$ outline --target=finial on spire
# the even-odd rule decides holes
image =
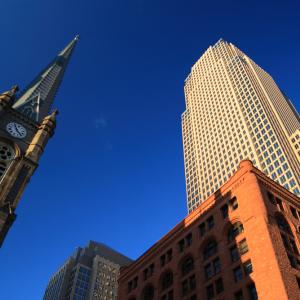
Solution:
[[[17,85],[13,86],[9,91],[4,92],[0,94],[0,101],[4,102],[8,104],[12,105],[15,99],[15,96],[17,92],[19,89]]]

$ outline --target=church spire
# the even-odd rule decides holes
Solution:
[[[58,55],[30,84],[21,94],[13,106],[14,109],[18,110],[30,118],[37,122],[41,122],[44,117],[48,115],[57,92],[70,59],[75,46],[79,38],[78,34]]]

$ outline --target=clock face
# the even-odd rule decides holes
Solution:
[[[11,134],[10,135],[16,138],[23,138],[27,135],[27,131],[26,130],[22,125],[15,122],[11,122],[7,124],[6,127],[7,132]]]

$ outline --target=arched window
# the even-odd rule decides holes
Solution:
[[[229,242],[230,241],[231,241],[237,236],[244,231],[243,224],[241,222],[237,222],[235,223],[229,228],[227,237]]]
[[[183,262],[181,267],[182,275],[183,276],[184,276],[194,269],[194,259],[190,256],[186,258]]]
[[[215,240],[211,240],[213,241],[208,242],[204,249],[203,250],[203,259],[205,260],[214,255],[217,251],[217,242]]]
[[[22,111],[23,114],[30,118],[33,116],[34,112],[34,111],[33,107],[28,105],[29,106],[25,106]]]
[[[15,150],[9,145],[5,143],[0,141],[0,180],[5,173],[15,156]]]
[[[162,275],[161,286],[162,290],[166,290],[167,289],[171,286],[172,286],[173,282],[173,273],[170,271],[167,272]]]
[[[154,298],[154,287],[152,285],[148,285],[148,287],[147,285],[143,291],[142,296],[142,300],[153,300]]]

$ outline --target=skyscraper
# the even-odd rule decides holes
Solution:
[[[16,217],[15,210],[26,185],[30,179],[38,165],[39,160],[46,146],[49,139],[54,133],[57,111],[50,112],[52,104],[77,41],[79,37],[75,37],[59,54],[32,82],[21,94],[18,98],[17,93],[17,87],[12,88],[11,90],[0,95],[0,246],[13,223]]]
[[[188,212],[192,211],[209,196],[220,188],[223,183],[235,172],[240,161],[244,159],[251,159],[255,166],[261,170],[271,178],[299,196],[300,192],[300,127],[299,116],[288,97],[278,88],[272,77],[241,51],[231,43],[220,40],[215,45],[210,47],[193,66],[189,75],[185,81],[185,90],[186,109],[182,116],[182,124],[186,181]]]
[[[46,289],[43,300],[113,300],[117,299],[118,279],[121,266],[128,266],[132,261],[128,258],[108,247],[100,243],[90,241],[87,247],[83,248],[78,248],[75,252],[51,278]]]

